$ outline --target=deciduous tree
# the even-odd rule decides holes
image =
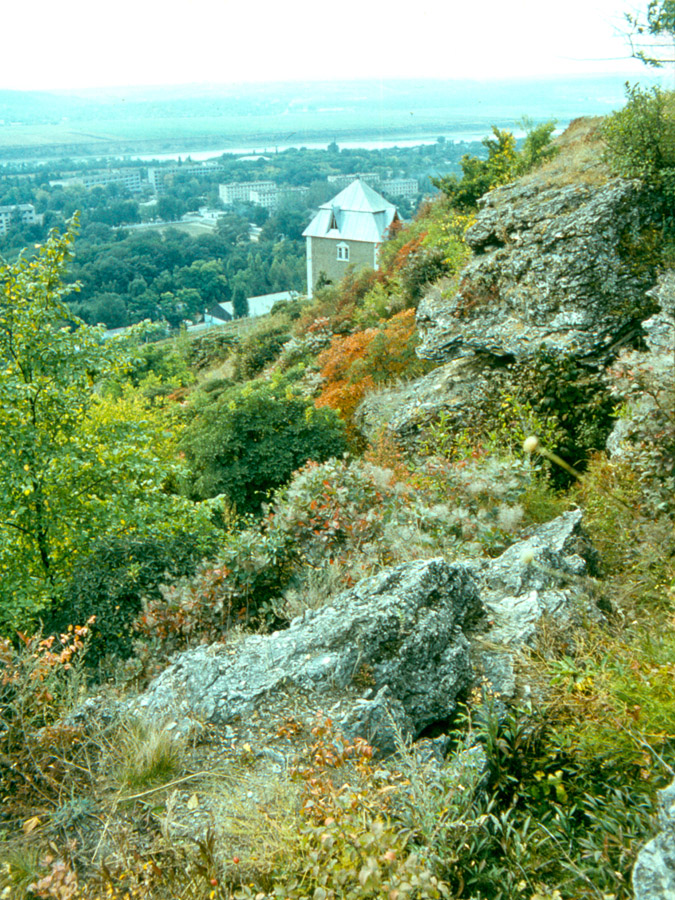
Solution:
[[[61,281],[74,238],[72,231],[64,236],[53,233],[34,257],[0,269],[0,630],[27,623],[47,604],[59,599],[76,559],[87,553],[92,541],[105,535],[157,534],[177,529],[200,530],[206,536],[209,527],[199,509],[171,491],[180,474],[168,423],[130,388],[113,398],[105,392],[105,385],[123,373],[130,353],[74,317],[62,298],[70,290]]]

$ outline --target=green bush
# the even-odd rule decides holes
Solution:
[[[253,526],[228,535],[216,558],[201,566],[195,574],[162,587],[161,595],[147,600],[134,625],[135,630],[149,640],[148,650],[154,661],[198,643],[220,641],[233,625],[279,626],[287,623],[277,615],[278,599],[292,574],[296,555],[285,535],[265,533]]]
[[[410,256],[407,266],[403,270],[401,276],[401,284],[410,302],[416,305],[422,296],[425,287],[429,284],[434,282],[443,276],[452,272],[452,268],[446,259],[442,248],[435,248],[431,249],[423,248]]]
[[[294,471],[310,459],[321,462],[346,450],[344,425],[333,410],[315,408],[312,401],[298,394],[285,378],[248,384],[227,391],[214,402],[203,406],[188,429],[184,444],[186,454],[192,472],[191,491],[195,497],[207,498],[225,494],[240,512],[256,512],[271,490],[286,482]]]
[[[286,324],[268,326],[258,330],[246,337],[241,343],[236,354],[234,376],[236,381],[246,381],[254,378],[269,364],[278,358],[285,343],[291,338]]]
[[[525,119],[527,134],[521,149],[517,150],[515,137],[511,132],[492,126],[493,137],[486,137],[482,142],[487,151],[487,158],[466,155],[461,158],[462,178],[450,175],[432,179],[432,183],[442,191],[456,209],[470,212],[484,194],[496,187],[508,183],[518,176],[526,173],[555,154],[557,148],[551,147],[551,136],[555,127],[555,122],[549,121],[534,127]]]
[[[363,552],[371,544],[371,552],[376,556],[376,544],[382,540],[385,497],[392,494],[391,474],[370,464],[356,461],[351,464],[344,460],[333,459],[320,465],[310,462],[297,473],[289,485],[283,488],[275,495],[271,531],[287,537],[310,565],[318,566],[327,559],[336,559],[349,553]]]
[[[86,557],[77,563],[63,600],[44,616],[43,629],[46,634],[58,634],[67,632],[69,626],[83,624],[94,614],[97,620],[90,628],[90,636],[86,658],[88,664],[96,664],[106,655],[128,657],[132,649],[132,624],[142,607],[142,598],[159,597],[159,585],[164,581],[193,573],[204,552],[204,548],[196,535],[177,534],[160,538],[153,536],[103,538],[97,543]]]
[[[630,178],[639,178],[671,197],[675,196],[675,93],[663,91],[657,87],[644,89],[637,85],[626,85],[627,101],[626,106],[609,117],[603,127],[603,136],[606,143],[606,157],[610,166],[617,174]]]
[[[547,446],[572,466],[583,469],[592,452],[602,450],[615,421],[615,403],[604,375],[594,367],[582,365],[573,355],[555,354],[547,350],[542,350],[530,358],[517,362],[507,376],[502,392],[495,392],[495,407],[488,414],[493,422],[498,422],[502,433],[511,431],[519,445],[527,435],[521,431],[524,409],[530,413],[533,421],[541,423],[529,433],[537,433]],[[559,466],[549,467],[549,477],[555,487],[568,487],[574,478]]]

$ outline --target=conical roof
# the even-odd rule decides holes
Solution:
[[[380,243],[397,214],[396,207],[379,194],[365,182],[356,179],[330,201],[323,204],[310,224],[302,234],[307,237],[326,237],[339,240],[349,240]]]
[[[330,201],[322,205],[321,208],[338,208],[346,211],[375,213],[390,210],[395,210],[395,206],[388,201],[365,182],[358,178],[352,182]]]

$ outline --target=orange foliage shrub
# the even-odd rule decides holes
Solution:
[[[377,386],[405,375],[419,375],[427,366],[415,356],[415,348],[417,341],[414,310],[408,309],[399,313],[378,328],[373,327],[347,336],[334,336],[330,346],[320,354],[318,360],[325,383],[317,402],[317,406],[328,406],[338,411],[346,422],[350,439],[358,445],[359,439],[353,420],[354,412],[364,396]]]

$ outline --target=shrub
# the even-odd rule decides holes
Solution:
[[[335,336],[330,346],[320,354],[318,360],[325,383],[317,402],[317,406],[327,406],[339,411],[347,425],[347,431],[352,443],[358,447],[363,443],[354,422],[354,414],[363,397],[377,386],[396,378],[411,377],[424,373],[428,368],[428,364],[418,359],[415,353],[418,337],[416,330],[414,310],[408,309],[397,314],[378,328],[370,328],[345,337]]]
[[[256,376],[269,364],[278,358],[283,346],[290,338],[290,334],[285,324],[277,324],[271,323],[255,331],[242,340],[236,353],[234,375],[236,381],[244,381],[252,379]]]
[[[257,382],[225,392],[213,403],[204,405],[198,412],[186,436],[184,447],[192,471],[191,490],[193,495],[202,498],[225,494],[240,512],[256,512],[271,490],[286,482],[291,474],[309,459],[321,461],[344,452],[346,446],[343,425],[332,410],[315,408],[311,401],[302,396],[284,379]]]
[[[280,900],[302,898],[321,900],[331,897],[348,897],[361,900],[382,896],[407,900],[450,896],[446,886],[433,872],[420,853],[408,845],[408,838],[388,814],[389,799],[396,780],[386,772],[377,772],[372,762],[373,750],[364,739],[349,741],[334,731],[330,719],[325,719],[312,728],[313,742],[293,774],[302,787],[302,806],[296,839],[289,844],[284,877],[274,879],[274,896]],[[240,885],[234,895],[241,900],[251,900],[262,891],[267,892],[271,886],[268,879]]]
[[[293,543],[303,560],[315,567],[328,560],[344,556],[351,551],[365,551],[368,544],[376,557],[376,542],[381,539],[384,518],[383,495],[392,493],[390,473],[366,463],[354,463],[333,459],[321,465],[311,462],[296,474],[289,486],[283,488],[275,495],[270,530],[284,536]]]
[[[141,609],[143,598],[159,597],[161,584],[165,581],[193,573],[206,548],[195,535],[180,533],[164,537],[150,536],[104,538],[94,545],[90,554],[77,564],[63,601],[45,616],[43,626],[46,633],[65,632],[71,622],[85,621],[94,614],[97,620],[92,624],[86,664],[97,664],[105,656],[128,657],[132,651],[133,622]]]
[[[171,652],[201,643],[220,641],[234,625],[261,625],[278,624],[275,601],[280,595],[293,571],[295,552],[286,537],[279,533],[267,534],[252,526],[226,536],[223,547],[215,559],[203,564],[194,575],[160,587],[160,596],[146,601],[135,625],[135,631],[150,641],[145,654],[168,656]]]
[[[79,725],[67,725],[61,720],[74,706],[84,685],[81,670],[81,660],[92,621],[85,625],[67,628],[60,636],[47,637],[18,635],[16,648],[8,639],[0,638],[0,793],[4,801],[0,813],[0,831],[4,831],[5,824],[13,828],[47,801],[48,805],[56,807],[63,792],[73,792],[82,781],[89,788],[89,771],[83,730]]]
[[[615,419],[615,402],[604,373],[591,366],[582,365],[574,355],[557,354],[542,349],[532,357],[520,360],[505,371],[495,371],[495,389],[485,402],[477,406],[474,412],[475,425],[462,434],[475,445],[500,446],[516,451],[528,435],[536,434],[546,446],[572,466],[583,469],[589,457],[595,452],[603,449]],[[573,478],[562,468],[555,467],[547,469],[554,487],[568,487]],[[456,444],[460,435],[448,433],[449,442]]]
[[[557,151],[549,144],[556,122],[546,122],[534,127],[525,120],[528,132],[520,152],[516,148],[516,140],[512,133],[493,126],[493,136],[482,140],[487,152],[487,158],[465,155],[460,163],[463,172],[461,179],[454,175],[448,175],[432,180],[433,184],[441,190],[455,208],[464,211],[471,211],[483,195],[494,188],[508,183],[516,177],[529,171],[541,162],[550,158]]]
[[[627,101],[626,106],[608,118],[603,129],[603,136],[607,146],[606,155],[611,168],[618,174],[631,178],[639,178],[671,197],[675,196],[675,117],[672,112],[675,105],[675,94],[665,92],[659,88],[644,89],[637,85],[626,85]]]

